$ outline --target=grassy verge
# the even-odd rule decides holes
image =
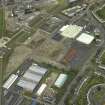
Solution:
[[[104,83],[105,82],[105,78],[104,78],[100,76],[98,76],[94,74],[95,75],[91,76],[91,79],[90,77],[82,87],[80,90],[80,91],[77,101],[77,105],[87,105],[87,96],[86,95],[91,87],[97,84]]]
[[[105,7],[101,8],[103,9],[97,11],[96,13],[101,19],[105,20]]]

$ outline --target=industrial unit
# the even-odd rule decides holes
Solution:
[[[88,45],[92,43],[95,38],[95,37],[91,35],[86,33],[82,33],[79,37],[78,36],[76,40],[83,43]]]
[[[64,84],[67,79],[67,75],[65,74],[60,74],[55,83],[55,86],[59,88],[61,88]]]
[[[41,96],[41,95],[47,86],[46,84],[42,84],[38,90],[36,94],[37,96]]]
[[[75,25],[70,24],[70,25],[63,26],[60,30],[60,34],[65,37],[69,38],[73,38],[73,39],[82,31],[83,27]]]
[[[47,71],[47,69],[41,67],[36,64],[33,63],[29,68],[24,74],[18,82],[17,85],[23,88],[24,90],[32,92],[36,87],[38,85],[40,81]]]

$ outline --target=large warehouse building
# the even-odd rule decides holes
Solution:
[[[87,44],[88,45],[92,43],[95,38],[95,37],[91,35],[86,33],[82,33],[79,37],[78,36],[76,40],[84,44]]]
[[[60,34],[65,37],[70,38],[75,38],[83,29],[83,27],[75,25],[70,24],[70,25],[63,26],[60,30]]]
[[[24,74],[17,84],[18,86],[23,88],[24,90],[32,92],[36,87],[40,81],[47,71],[47,69],[41,67],[36,64],[32,64],[29,68]]]

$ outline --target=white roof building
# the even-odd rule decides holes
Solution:
[[[67,79],[67,75],[65,74],[60,74],[58,78],[55,83],[55,86],[59,88],[62,87]]]
[[[28,80],[30,80],[34,82],[39,82],[41,80],[42,76],[40,75],[34,74],[36,73],[32,73],[28,71],[22,76]]]
[[[33,64],[29,67],[29,71],[31,71],[41,75],[44,75],[47,71],[47,69],[46,69],[34,64]]]
[[[9,89],[16,80],[18,77],[18,75],[12,74],[6,82],[4,83],[3,88],[8,89]]]
[[[41,95],[44,91],[47,86],[46,84],[42,84],[38,90],[36,94],[37,96],[41,96]]]
[[[88,45],[92,43],[95,38],[95,37],[90,35],[86,33],[82,33],[79,37],[78,36],[76,40],[83,43]]]
[[[82,31],[83,27],[75,25],[70,24],[72,25],[67,25],[62,27],[60,30],[62,36],[69,38],[74,38]]]
[[[79,0],[69,0],[70,4],[71,3]]]

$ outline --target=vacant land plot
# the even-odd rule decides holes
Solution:
[[[17,70],[17,68],[21,65],[31,52],[31,49],[28,48],[24,46],[19,46],[18,48],[17,46],[10,57],[7,67],[6,73],[7,71],[6,75],[7,73],[7,76],[13,72],[13,71]]]

